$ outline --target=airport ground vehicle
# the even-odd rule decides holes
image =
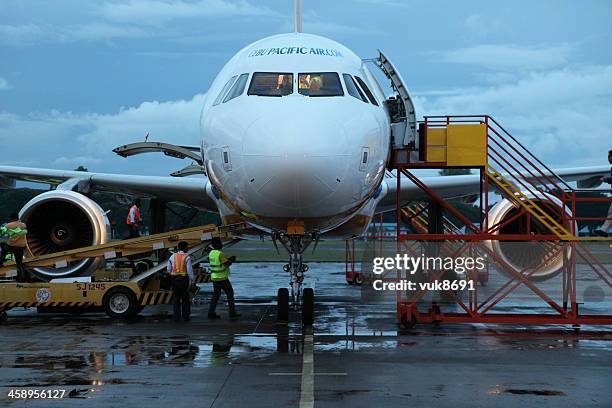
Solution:
[[[147,305],[169,304],[172,300],[172,293],[167,277],[162,273],[166,267],[166,263],[162,261],[155,265],[148,255],[153,251],[160,251],[172,248],[180,241],[186,241],[191,245],[190,254],[196,254],[196,264],[206,258],[207,247],[213,237],[217,236],[225,240],[232,239],[231,231],[238,231],[242,224],[220,226],[206,225],[97,245],[27,259],[23,262],[26,268],[37,267],[61,267],[83,259],[102,258],[104,266],[88,277],[78,277],[54,279],[47,281],[20,283],[8,279],[15,271],[15,265],[10,263],[0,269],[0,273],[8,278],[0,284],[0,318],[6,318],[6,310],[18,307],[37,307],[40,312],[58,312],[81,313],[88,310],[103,310],[111,318],[127,318],[138,314]],[[196,283],[209,282],[210,276],[204,267],[195,267]]]

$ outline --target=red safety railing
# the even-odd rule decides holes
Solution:
[[[449,168],[445,162],[410,162],[411,155],[404,152],[393,152],[391,168],[395,170],[397,197],[396,219],[397,250],[415,258],[426,251],[427,241],[434,241],[441,245],[454,244],[437,252],[451,257],[469,254],[483,256],[500,271],[509,278],[505,281],[496,276],[496,289],[478,286],[464,296],[451,290],[442,292],[452,300],[457,310],[446,310],[436,301],[431,301],[429,309],[423,310],[426,289],[397,295],[398,320],[409,325],[414,323],[439,322],[546,324],[583,324],[612,325],[612,316],[608,309],[598,314],[581,312],[578,300],[578,275],[593,271],[602,286],[602,290],[612,290],[612,277],[607,264],[592,253],[582,241],[607,239],[602,237],[579,237],[578,228],[585,222],[602,222],[609,219],[604,213],[601,217],[581,215],[578,207],[595,203],[612,203],[611,197],[584,197],[590,193],[600,193],[605,190],[587,190],[574,188],[534,155],[494,119],[487,115],[470,116],[426,116],[420,128],[443,127],[453,124],[486,124],[486,165],[472,168],[479,172],[480,189],[479,194],[480,222],[476,223],[469,219],[450,202],[428,186],[412,172],[416,169],[436,169]],[[410,182],[420,188],[439,209],[463,225],[465,233],[457,227],[434,232],[410,233],[402,224],[402,183]],[[543,246],[544,252],[530,266],[522,268],[510,263],[488,243],[495,241],[540,241],[532,244]],[[499,306],[521,287],[529,290],[536,298],[548,306],[548,311],[530,310],[524,313],[512,313]],[[515,203],[518,211],[491,226],[489,218],[489,196],[493,189]],[[552,259],[562,259],[560,290],[560,298],[549,282],[543,289],[533,278],[544,271]],[[526,217],[525,230],[512,233],[501,233],[504,228],[521,217]],[[426,270],[428,282],[439,280],[445,272],[440,270]],[[470,279],[484,282],[475,270],[467,272]],[[396,278],[398,282],[404,277],[399,269]],[[538,222],[541,228],[534,228]]]
[[[601,239],[602,237],[578,238],[579,221],[606,221],[608,217],[583,217],[578,214],[576,202],[612,202],[612,198],[598,197],[578,197],[577,195],[586,191],[572,187],[550,168],[533,154],[493,118],[487,115],[465,115],[461,116],[426,116],[422,122],[425,129],[435,127],[446,127],[451,124],[485,124],[487,128],[486,148],[487,166],[471,168],[481,172],[480,205],[482,217],[478,226],[453,208],[447,201],[421,182],[410,170],[428,168],[447,168],[446,163],[428,162],[406,162],[393,164],[397,171],[397,198],[399,204],[402,179],[413,183],[426,192],[431,199],[439,204],[465,227],[467,234],[449,234],[447,230],[442,234],[422,234],[420,239],[434,239],[439,238],[469,240],[485,239],[516,240]],[[508,183],[516,194],[501,193],[507,198],[526,208],[516,213],[510,218],[502,220],[494,225],[489,223],[489,193],[495,190],[500,192],[500,183]],[[521,217],[526,217],[527,229],[521,234],[499,234],[499,230]],[[417,239],[417,234],[405,233],[398,222],[397,234],[405,239]],[[497,177],[489,169],[495,169],[501,177]],[[397,216],[399,221],[401,209],[397,208]],[[542,225],[546,228],[533,229],[537,225]],[[532,205],[526,205],[525,200],[532,201]]]

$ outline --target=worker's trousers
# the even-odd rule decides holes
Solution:
[[[213,286],[214,292],[211,301],[208,314],[210,316],[215,314],[216,307],[218,302],[221,295],[221,291],[225,292],[229,306],[229,312],[230,316],[236,315],[235,309],[234,294],[232,286],[229,279],[219,281],[213,281]]]
[[[607,219],[603,224],[601,230],[607,233],[612,226],[612,219]],[[612,203],[609,208],[608,213],[606,218],[612,218]]]
[[[189,319],[191,310],[191,301],[189,291],[189,278],[185,275],[171,275],[171,284],[173,292],[173,304],[174,320],[177,321]]]
[[[27,277],[25,269],[23,265],[24,247],[19,247],[11,246],[2,242],[0,260],[0,265],[4,263],[7,255],[11,253],[14,255],[16,267],[17,267],[17,281],[21,282],[25,282]]]
[[[139,227],[139,225],[137,224],[128,224],[129,233],[128,238],[135,238],[140,236]]]

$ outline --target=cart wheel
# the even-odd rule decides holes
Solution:
[[[131,317],[138,313],[136,296],[134,294],[130,289],[122,286],[110,288],[104,296],[102,301],[104,309],[107,315],[112,318],[118,318],[118,319]]]
[[[279,288],[277,295],[277,322],[286,323],[289,321],[289,292],[287,288]]]
[[[362,278],[360,273],[355,273],[353,277],[353,283],[356,285],[361,286],[363,282]]]
[[[134,272],[137,273],[142,273],[146,271],[154,266],[152,261],[148,260],[140,260],[135,262],[134,267]]]
[[[314,321],[314,292],[312,288],[305,288],[303,291],[302,317],[302,322],[303,326],[311,326]]]

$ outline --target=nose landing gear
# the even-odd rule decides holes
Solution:
[[[279,241],[289,254],[289,262],[283,266],[283,270],[290,274],[291,302],[289,302],[289,291],[286,287],[278,289],[277,306],[277,318],[278,322],[288,322],[289,318],[289,310],[299,311],[301,308],[302,316],[302,326],[309,326],[313,324],[314,318],[314,292],[312,288],[302,288],[305,273],[309,269],[307,264],[303,262],[303,253],[312,242],[316,242],[318,238],[317,234],[307,235],[298,235],[278,234],[273,235],[274,242]]]

